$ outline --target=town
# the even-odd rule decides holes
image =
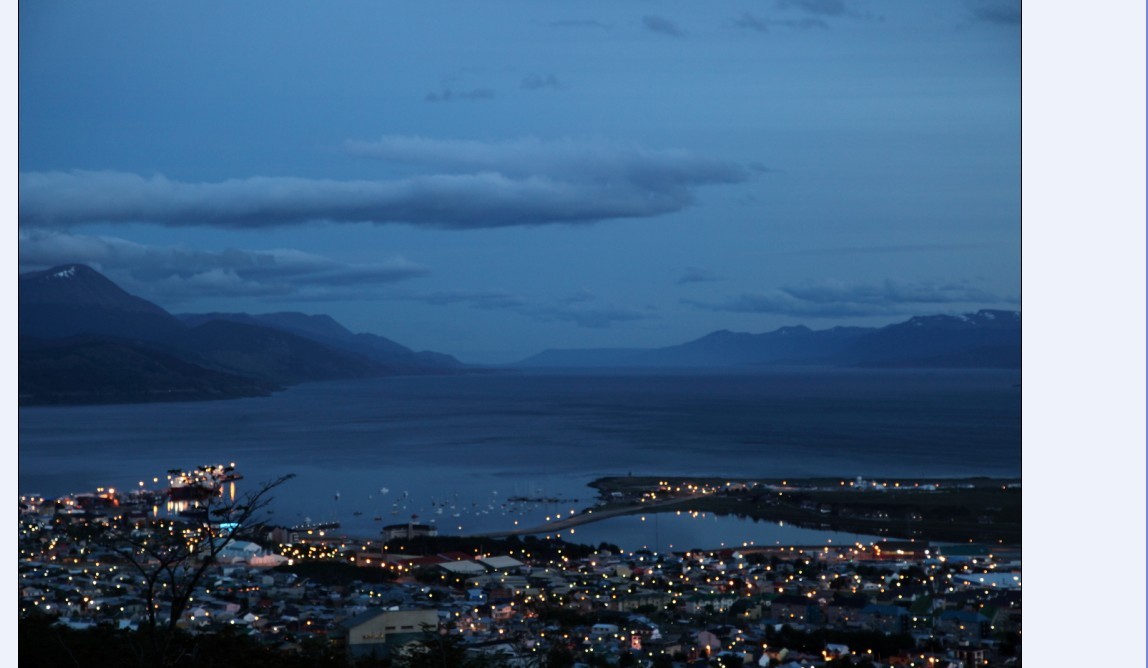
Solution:
[[[542,532],[480,536],[438,536],[432,526],[411,522],[387,526],[378,538],[342,536],[336,528],[271,526],[257,522],[260,493],[235,498],[233,465],[185,474],[170,472],[167,492],[98,490],[56,499],[21,496],[19,558],[21,631],[50,628],[77,635],[103,629],[127,634],[170,633],[189,641],[214,637],[237,638],[284,658],[323,655],[330,665],[367,666],[466,665],[507,666],[932,666],[962,667],[1019,665],[1021,657],[1021,548],[994,541],[946,542],[892,537],[871,543],[744,547],[679,552],[627,551],[612,545],[577,545]],[[653,488],[600,485],[599,516],[637,506],[656,512],[655,503],[745,492],[745,485],[657,480]],[[594,507],[575,517],[590,522]]]

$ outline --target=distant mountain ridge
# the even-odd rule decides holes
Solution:
[[[21,275],[18,323],[20,334],[20,401],[22,405],[54,403],[106,403],[227,398],[264,395],[283,386],[300,382],[401,374],[454,373],[467,368],[451,356],[430,352],[415,352],[388,339],[368,334],[354,334],[327,316],[284,313],[255,316],[244,314],[214,314],[174,316],[155,304],[126,292],[95,270],[79,263]]]
[[[977,368],[1020,368],[1021,318],[1019,311],[982,310],[975,313],[958,316],[943,315],[917,316],[903,322],[879,328],[839,327],[823,330],[812,330],[804,326],[791,326],[760,334],[740,333],[721,330],[679,345],[653,349],[582,349],[548,350],[513,365],[531,368],[682,367],[776,365]]]
[[[261,396],[298,382],[388,375],[457,373],[472,370],[447,354],[413,350],[379,335],[353,333],[328,316],[287,312],[253,315],[244,313],[172,314],[148,301],[130,294],[90,267],[74,264],[19,275],[20,397],[21,405],[161,401]],[[679,345],[653,349],[583,349],[546,351],[512,366],[533,368],[672,367],[725,367],[775,365],[978,368],[1020,368],[1021,318],[1019,311],[982,310],[972,314],[919,316],[881,328],[841,327],[819,330],[797,325],[757,334],[720,330]]]
[[[939,365],[964,367],[977,366],[1020,368],[1021,315],[1018,311],[982,310],[974,313],[957,316],[942,315],[916,316],[905,322],[886,326],[859,340],[843,355],[842,362],[865,366],[934,366]]]
[[[293,334],[336,348],[360,354],[386,366],[396,373],[408,365],[413,369],[421,368],[460,369],[466,366],[451,356],[430,351],[415,351],[384,337],[368,333],[353,333],[328,315],[309,315],[296,312],[279,312],[268,314],[254,315],[241,313],[178,314],[178,318],[186,324],[193,326],[213,321],[221,321],[266,327]]]

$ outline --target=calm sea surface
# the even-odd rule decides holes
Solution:
[[[413,515],[453,534],[529,526],[593,501],[587,482],[602,475],[648,475],[938,477],[1020,475],[1020,374],[1012,371],[854,370],[798,370],[741,372],[529,373],[397,378],[306,384],[266,398],[191,403],[20,409],[19,492],[53,496],[111,486],[128,489],[174,469],[234,461],[245,475],[241,488],[288,473],[298,474],[275,495],[273,519],[285,524],[339,519],[345,533],[376,536],[380,525],[408,521]],[[578,528],[569,539],[595,543],[605,540],[630,548],[785,542],[822,542],[829,534],[725,518],[661,515],[657,519],[621,518]],[[511,502],[520,496],[560,498],[558,503]]]

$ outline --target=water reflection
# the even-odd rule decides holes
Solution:
[[[879,537],[845,532],[797,527],[783,522],[760,521],[698,512],[680,512],[616,517],[577,527],[577,531],[568,530],[559,535],[565,540],[595,545],[604,542],[616,545],[628,551],[647,549],[655,552],[782,545],[816,546],[876,542],[884,539]]]

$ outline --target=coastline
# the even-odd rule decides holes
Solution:
[[[962,478],[904,478],[873,480],[820,477],[775,479],[722,478],[713,476],[685,477],[628,476],[599,478],[588,484],[599,492],[599,504],[540,525],[479,533],[472,536],[494,538],[513,536],[555,534],[582,525],[627,515],[688,511],[733,515],[746,519],[784,522],[795,526],[884,536],[890,539],[942,542],[974,542],[1019,547],[1021,543],[1020,503],[1021,487],[1019,478],[966,477]]]

